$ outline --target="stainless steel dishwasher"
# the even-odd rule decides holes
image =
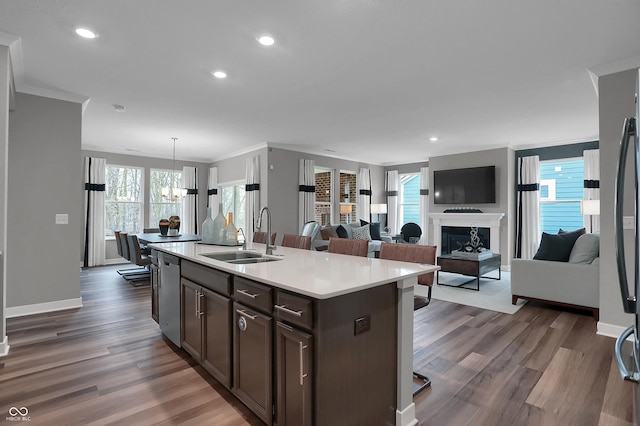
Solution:
[[[158,259],[160,266],[160,284],[158,288],[159,318],[160,328],[166,337],[170,339],[176,346],[181,347],[181,329],[180,325],[181,315],[180,290],[180,258],[163,252],[159,252]]]

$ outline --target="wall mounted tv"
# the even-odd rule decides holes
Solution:
[[[434,171],[434,182],[433,191],[435,204],[467,204],[465,205],[477,204],[496,203],[496,195],[495,166],[488,166],[484,167],[479,167],[448,170],[440,170]]]

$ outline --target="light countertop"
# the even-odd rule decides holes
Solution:
[[[177,243],[149,244],[153,248],[204,265],[300,294],[319,299],[326,299],[366,289],[439,270],[437,266],[329,253],[325,251],[313,251],[282,247],[278,247],[273,256],[282,259],[274,262],[247,264],[234,264],[212,259],[201,255],[205,253],[236,251],[242,247],[235,247],[208,245],[192,242]],[[248,244],[247,251],[254,251],[264,255],[265,244]]]

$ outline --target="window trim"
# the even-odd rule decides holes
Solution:
[[[142,166],[136,166],[106,163],[105,166],[105,185],[107,185],[107,169],[112,168],[134,169],[140,171],[140,178],[139,185],[141,189],[140,194],[140,201],[127,201],[109,200],[107,197],[108,190],[105,194],[104,206],[105,224],[105,239],[115,239],[115,235],[108,235],[109,229],[106,225],[108,215],[107,214],[107,205],[114,203],[140,204],[140,214],[138,220],[138,226],[141,232],[144,228],[144,224],[145,194],[145,176],[146,168]]]

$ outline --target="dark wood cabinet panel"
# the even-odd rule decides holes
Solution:
[[[232,304],[231,299],[215,293],[206,289],[202,289],[206,306],[204,310],[204,345],[203,358],[202,362],[205,369],[222,384],[227,388],[231,388],[231,354],[232,350],[231,327],[231,312]]]
[[[182,313],[181,311],[182,320],[181,324],[182,330],[182,347],[193,356],[196,360],[200,361],[202,357],[202,320],[198,308],[201,302],[200,297],[200,291],[201,287],[182,277],[181,283],[182,297]]]
[[[272,318],[238,303],[234,303],[234,326],[233,330],[234,348],[234,372],[232,392],[246,405],[267,424],[271,426],[273,409],[272,400],[273,395],[272,388]]]
[[[277,321],[275,329],[276,353],[275,362],[276,408],[274,424],[278,426],[294,425],[305,426],[311,426],[313,417],[313,406],[312,402],[313,382],[312,359],[313,349],[312,345],[313,337],[308,334]]]
[[[159,310],[158,312],[159,300],[158,289],[160,276],[159,269],[157,265],[152,264],[150,267],[151,294],[151,315],[153,320],[157,323],[159,323]]]

